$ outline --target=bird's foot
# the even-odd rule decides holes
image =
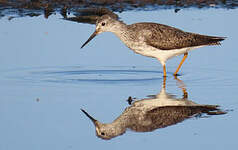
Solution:
[[[174,73],[174,75],[173,73],[174,77],[181,76],[180,74]]]

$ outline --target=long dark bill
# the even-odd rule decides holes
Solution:
[[[86,112],[85,110],[81,109],[82,112],[95,124],[97,120],[95,119]]]
[[[97,35],[97,34],[96,30],[89,38],[81,47],[82,48],[89,42]]]

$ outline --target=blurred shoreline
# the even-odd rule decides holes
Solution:
[[[206,8],[215,8],[234,9],[238,7],[238,0],[0,0],[0,18],[6,16],[10,18],[9,20],[13,18],[20,17],[28,16],[32,17],[36,16],[43,15],[47,18],[52,14],[56,13],[60,13],[66,19],[68,14],[75,14],[84,16],[87,15],[87,9],[89,14],[93,14],[99,16],[105,12],[101,13],[98,9],[105,8],[112,12],[135,11],[144,11],[164,9],[173,9],[176,14],[179,10],[189,8],[199,8],[197,9]]]

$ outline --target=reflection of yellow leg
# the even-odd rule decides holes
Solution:
[[[179,65],[174,74],[174,76],[177,76],[177,74],[179,70],[184,62],[188,55],[187,51],[185,54],[184,52],[184,56],[182,60]]]
[[[179,88],[181,88],[183,92],[183,99],[187,99],[188,98],[188,94],[187,91],[186,86],[183,82],[183,81],[177,78],[177,76],[175,76],[175,80],[177,80],[177,82],[179,85],[178,84]]]
[[[187,99],[188,98],[188,94],[186,90],[187,89],[182,89],[183,91],[183,99]]]
[[[166,77],[164,77],[163,80],[163,87],[165,90],[166,86]]]
[[[165,79],[166,75],[166,67],[167,66],[163,65],[163,73],[165,75],[163,75]]]

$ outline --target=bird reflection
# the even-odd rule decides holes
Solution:
[[[117,20],[119,19],[118,15],[113,12],[110,10],[106,8],[91,8],[86,9],[81,9],[77,10],[74,14],[76,16],[70,17],[64,16],[64,19],[70,21],[81,23],[96,24],[96,20],[102,16],[106,14]]]
[[[185,86],[183,82],[177,78],[175,79],[179,88],[181,88],[183,92],[183,98],[176,98],[173,95],[166,93],[166,78],[165,78],[162,85],[162,88],[159,94],[151,96],[147,98],[139,100],[135,100],[129,96],[128,103],[131,105],[125,109],[123,113],[111,123],[102,123],[95,119],[85,111],[86,110],[81,109],[86,116],[94,123],[96,130],[96,135],[101,138],[107,140],[116,137],[125,133],[127,129],[130,129],[137,132],[148,132],[156,130],[154,129],[164,128],[168,126],[174,125],[187,119],[190,118],[203,115],[219,115],[227,113],[220,110],[218,105],[204,105],[198,104],[188,99],[188,94]]]

